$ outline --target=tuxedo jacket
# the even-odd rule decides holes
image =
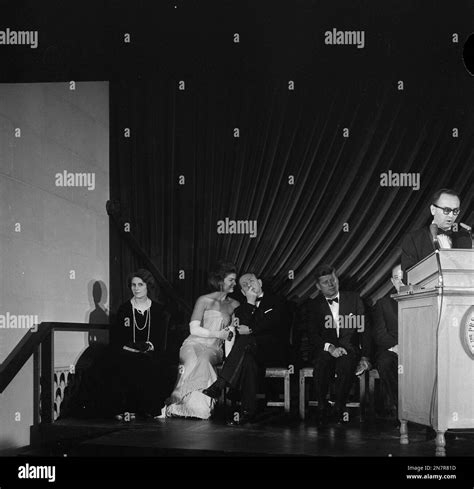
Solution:
[[[381,353],[381,352],[393,347],[398,344],[398,303],[389,296],[397,291],[394,288],[389,294],[382,298],[375,304],[373,318],[373,324],[372,331],[377,354]]]
[[[313,359],[316,359],[324,350],[325,343],[330,343],[337,347],[344,347],[348,353],[352,352],[359,356],[370,357],[371,340],[368,317],[366,316],[364,305],[359,295],[354,292],[339,291],[339,316],[349,319],[347,326],[354,326],[358,323],[350,320],[350,316],[354,315],[360,319],[359,327],[340,327],[338,337],[335,325],[332,319],[332,312],[326,299],[321,293],[307,304],[306,315],[305,319],[307,332],[310,344],[313,351]]]
[[[258,359],[268,366],[279,366],[286,365],[288,353],[289,345],[290,318],[287,307],[284,301],[272,294],[265,292],[258,307],[245,302],[240,305],[235,311],[235,315],[239,320],[240,324],[248,326],[252,331],[251,335],[257,346],[257,351]]]
[[[413,266],[427,256],[435,251],[434,245],[428,225],[425,227],[420,229],[406,234],[402,240],[401,249],[401,265],[404,276],[404,283],[406,280],[406,270]],[[450,236],[453,248],[463,248],[472,249],[472,242],[468,232],[462,230],[455,232]]]

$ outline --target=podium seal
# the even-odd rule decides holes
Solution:
[[[461,332],[462,340],[464,348],[470,357],[474,359],[474,306],[471,306],[466,313],[463,318],[461,326]]]

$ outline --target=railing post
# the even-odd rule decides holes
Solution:
[[[54,330],[52,330],[44,339],[41,346],[41,423],[52,423],[54,420],[54,403],[53,399],[54,381]]]
[[[40,405],[41,379],[41,355],[40,346],[35,348],[33,356],[33,425],[36,426],[40,423],[41,419]]]
[[[41,442],[40,426],[41,418],[41,407],[40,403],[41,383],[41,350],[39,345],[35,347],[33,355],[33,423],[30,429],[30,442],[31,446],[38,446]]]

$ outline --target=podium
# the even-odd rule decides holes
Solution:
[[[407,425],[409,421],[433,427],[436,432],[436,456],[446,456],[445,432],[450,429],[474,429],[474,249],[442,249],[430,255],[408,270],[406,283],[410,284],[392,296],[398,303],[399,347],[399,394],[400,444],[409,443]],[[439,277],[436,253],[439,257],[442,273],[442,282]]]

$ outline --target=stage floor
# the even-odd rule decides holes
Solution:
[[[144,420],[136,419],[129,422],[102,420],[79,420],[69,419],[58,421],[52,425],[53,430],[69,433],[63,441],[56,443],[50,455],[83,456],[251,456],[370,457],[404,457],[435,456],[434,432],[428,433],[426,427],[409,423],[409,445],[400,445],[398,428],[393,420],[373,419],[362,424],[357,416],[347,425],[331,424],[321,430],[312,418],[301,422],[296,415],[283,415],[280,410],[266,412],[258,423],[239,426],[227,426],[222,419],[205,421],[194,419],[170,418],[154,420]],[[447,456],[474,456],[474,432],[448,432],[446,440]]]

